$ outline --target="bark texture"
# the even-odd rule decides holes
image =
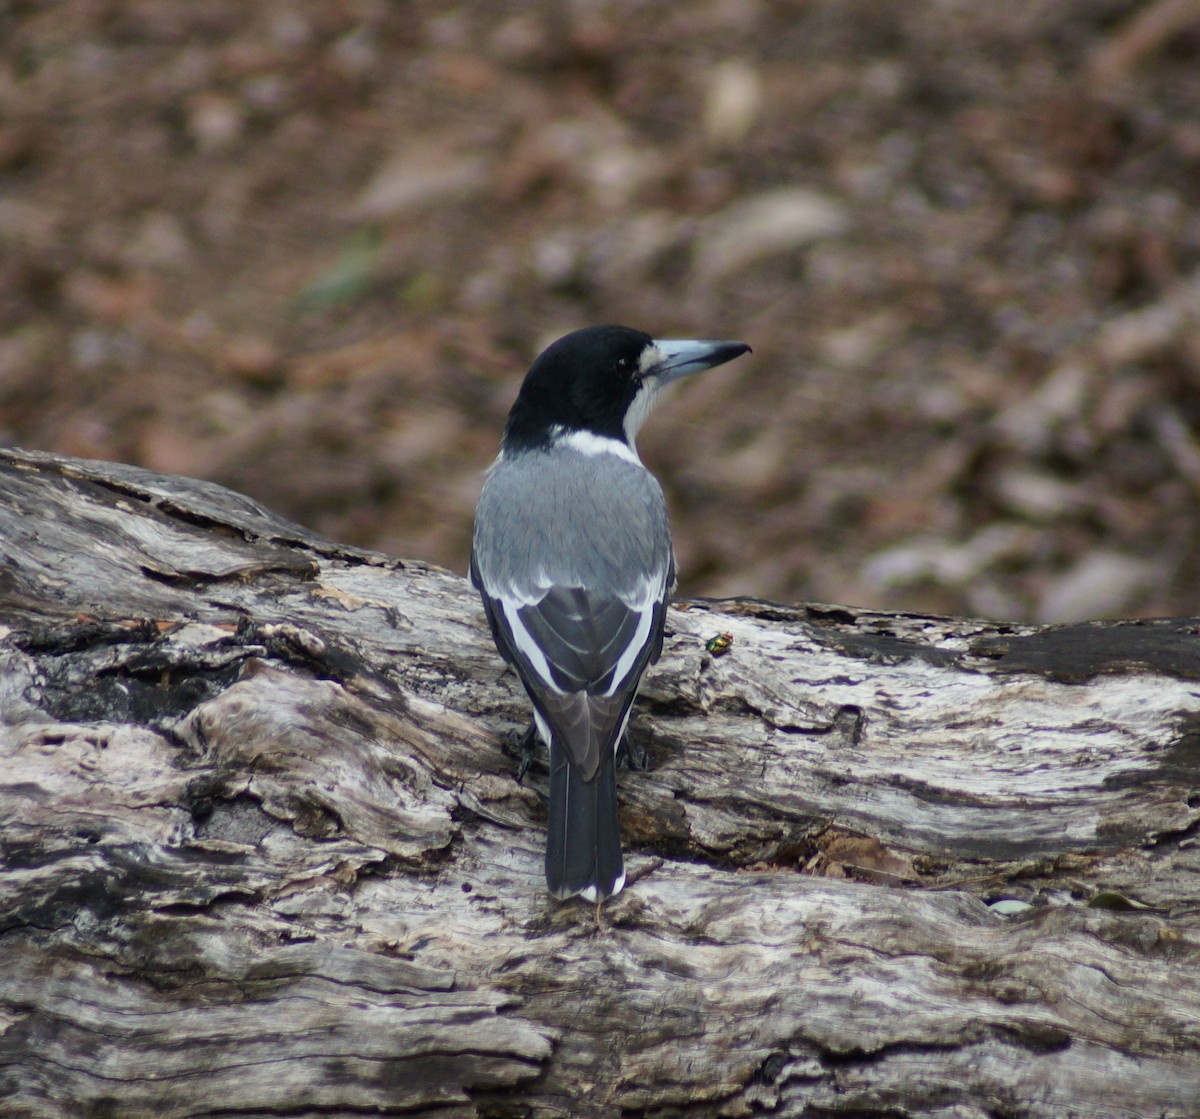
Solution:
[[[809,605],[792,608],[753,601],[685,602],[671,612],[663,660],[649,675],[631,729],[649,768],[619,776],[630,887],[602,910],[548,899],[542,886],[545,768],[536,764],[522,786],[503,743],[527,718],[519,685],[494,655],[478,603],[463,579],[441,570],[335,545],[212,484],[10,449],[0,459],[0,1115],[18,1117],[360,1116],[683,1116],[1194,1117],[1200,1113],[1200,652],[1195,619],[1040,628]],[[723,655],[708,648],[719,633],[733,638]]]

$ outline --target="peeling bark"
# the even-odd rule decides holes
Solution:
[[[750,601],[684,602],[671,612],[663,659],[649,676],[631,729],[650,766],[619,778],[630,887],[602,910],[548,899],[542,887],[543,765],[519,785],[503,744],[527,716],[519,685],[501,666],[466,581],[440,570],[335,545],[217,486],[125,467],[9,450],[0,463],[0,1115],[18,1117],[416,1114],[702,1116],[1191,1117],[1200,1111],[1200,647],[1196,619],[1038,627]],[[719,632],[733,635],[723,656],[705,646]]]

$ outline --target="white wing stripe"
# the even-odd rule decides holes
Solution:
[[[547,688],[557,694],[564,694],[562,689],[555,684],[550,665],[546,656],[526,627],[518,612],[523,603],[499,597],[497,600],[508,624],[517,648],[524,656]]]
[[[615,667],[611,684],[603,695],[612,696],[621,686],[627,686],[626,677],[648,642],[654,613],[653,604],[650,600],[638,605],[639,614],[637,628],[631,639],[626,645]]]

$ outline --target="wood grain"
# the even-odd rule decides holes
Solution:
[[[603,909],[548,899],[541,883],[544,765],[518,786],[504,737],[527,717],[518,683],[503,671],[466,581],[445,571],[335,545],[217,486],[122,467],[8,449],[0,454],[0,1108],[3,1116],[705,1116],[1174,1117],[1200,1114],[1200,652],[1195,619],[1037,628],[816,605],[687,601],[671,612],[663,660],[649,676],[632,727],[650,768],[619,777],[631,886]],[[718,632],[734,636],[724,656],[705,649]]]

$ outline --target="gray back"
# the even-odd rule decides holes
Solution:
[[[665,573],[671,563],[671,547],[665,502],[658,481],[643,467],[611,454],[587,455],[568,447],[519,453],[496,463],[485,482],[476,514],[474,563],[487,584],[498,592],[506,589],[519,596],[538,584],[588,587],[624,597],[640,593],[647,575]]]

